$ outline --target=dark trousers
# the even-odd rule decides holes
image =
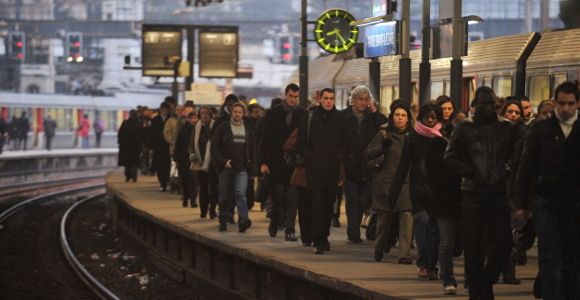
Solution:
[[[206,215],[209,209],[210,213],[215,214],[216,210],[216,206],[218,202],[218,176],[216,171],[212,171],[208,172],[199,171],[196,176],[197,176],[199,184],[199,191],[200,207],[201,215],[204,216]]]
[[[178,164],[178,175],[179,175],[182,187],[182,200],[185,201],[190,200],[191,203],[195,202],[197,194],[197,188],[194,175],[189,168],[188,164]]]
[[[509,257],[512,245],[511,234],[510,211],[505,194],[484,194],[468,192],[462,192],[462,224],[464,244],[465,276],[469,287],[470,299],[486,300],[493,299],[493,285],[503,268],[505,262]],[[490,244],[489,252],[484,248],[484,244]],[[485,241],[483,240],[485,236],[494,238]]]
[[[538,253],[542,292],[543,299],[548,300],[559,300],[564,299],[568,300],[579,299],[580,295],[580,222],[580,213],[578,209],[574,210],[559,209],[553,207],[554,200],[540,197],[539,196],[534,208],[534,223],[538,239]]]
[[[168,155],[167,157],[155,157],[155,169],[159,183],[162,188],[166,188],[168,183],[169,179],[171,164],[171,159]]]
[[[344,192],[346,200],[347,231],[348,238],[352,240],[360,239],[360,228],[363,214],[366,209],[368,197],[367,196],[367,184],[363,181],[354,181],[346,180],[344,187]]]
[[[343,193],[343,189],[342,187],[338,187],[335,192],[335,200],[333,204],[332,213],[332,218],[338,222],[340,218],[341,212],[342,199]]]
[[[96,148],[100,148],[101,141],[102,137],[102,132],[99,132],[95,133],[96,144]]]
[[[309,191],[311,203],[311,230],[313,241],[315,246],[324,246],[328,241],[328,237],[330,233],[331,217],[334,203],[336,199],[336,188],[318,187]]]
[[[272,202],[270,219],[273,227],[282,224],[286,227],[286,232],[295,232],[295,223],[297,212],[298,192],[295,187],[288,185],[276,185],[272,187]]]
[[[312,243],[311,222],[311,209],[312,211],[311,202],[307,190],[303,188],[296,188],[298,197],[297,203],[298,213],[298,218],[300,230],[300,237],[302,242],[308,244]]]
[[[46,149],[50,151],[51,150],[52,142],[53,137],[47,136],[46,137]]]
[[[137,165],[130,164],[126,164],[124,168],[124,173],[126,180],[127,181],[132,180],[136,182],[137,180]]]

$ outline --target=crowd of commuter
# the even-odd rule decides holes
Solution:
[[[290,83],[285,89],[283,99],[274,99],[266,112],[256,103],[249,104],[230,93],[219,110],[211,107],[195,107],[191,100],[179,106],[175,98],[167,97],[158,110],[141,107],[131,112],[118,131],[119,164],[125,167],[125,181],[137,181],[137,173],[157,175],[161,191],[180,190],[183,207],[199,207],[201,218],[217,219],[218,231],[228,231],[228,224],[237,224],[238,232],[246,232],[252,225],[250,211],[256,201],[269,217],[268,235],[275,238],[281,229],[287,242],[300,242],[318,255],[330,251],[330,226],[340,226],[337,200],[344,193],[346,204],[346,236],[351,245],[363,242],[362,236],[374,241],[374,261],[381,262],[385,253],[397,247],[398,264],[416,264],[418,279],[441,281],[445,295],[457,294],[453,257],[464,256],[466,286],[472,299],[493,299],[493,284],[519,284],[514,267],[526,263],[526,251],[538,240],[539,271],[534,287],[534,295],[546,299],[578,299],[580,292],[580,153],[579,91],[576,84],[567,81],[556,88],[553,100],[541,101],[535,114],[527,97],[496,98],[493,89],[483,86],[478,88],[466,114],[456,108],[451,98],[442,96],[415,109],[407,101],[396,100],[391,103],[388,117],[382,115],[368,87],[358,86],[351,91],[348,108],[339,112],[335,105],[335,91],[329,88],[321,89],[319,100],[306,108],[299,106],[299,86]],[[416,245],[416,260],[410,251]],[[179,186],[171,187],[178,177]]]

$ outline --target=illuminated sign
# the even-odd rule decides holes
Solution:
[[[199,77],[207,77],[230,78],[237,77],[239,54],[239,41],[238,32],[217,32],[210,30],[199,32]]]
[[[391,55],[395,55],[399,54],[399,33],[399,24],[396,20],[392,22],[383,23],[365,27],[364,34],[364,57],[369,58]]]
[[[142,58],[143,76],[173,76],[173,68],[172,64],[168,63],[168,58],[182,56],[182,34],[181,30],[171,29],[159,27],[151,27],[144,25],[143,27],[142,42]]]

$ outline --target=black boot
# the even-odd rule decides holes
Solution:
[[[219,219],[219,230],[220,232],[224,232],[227,231],[227,220],[225,218],[221,217]]]

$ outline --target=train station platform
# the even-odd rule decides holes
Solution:
[[[160,191],[155,177],[141,176],[137,183],[125,182],[121,169],[108,173],[106,181],[115,227],[124,236],[135,239],[149,249],[152,259],[177,278],[208,292],[209,298],[248,299],[438,299],[449,297],[456,299],[466,299],[468,295],[463,286],[463,258],[455,258],[455,271],[459,284],[457,296],[444,296],[441,282],[418,280],[416,265],[401,265],[397,263],[396,248],[386,255],[381,263],[374,262],[372,242],[366,240],[361,244],[354,244],[347,241],[344,208],[341,218],[342,228],[332,228],[330,237],[331,251],[314,256],[312,247],[303,247],[301,242],[285,242],[283,231],[279,231],[277,238],[271,238],[267,233],[268,221],[264,212],[258,211],[256,207],[249,213],[253,226],[244,233],[238,233],[236,225],[228,224],[228,232],[218,232],[217,220],[200,219],[199,208],[183,208],[178,195]],[[533,299],[532,288],[537,271],[537,249],[530,250],[527,266],[517,266],[518,277],[522,280],[522,285],[510,285],[498,284],[494,287],[496,299]]]

